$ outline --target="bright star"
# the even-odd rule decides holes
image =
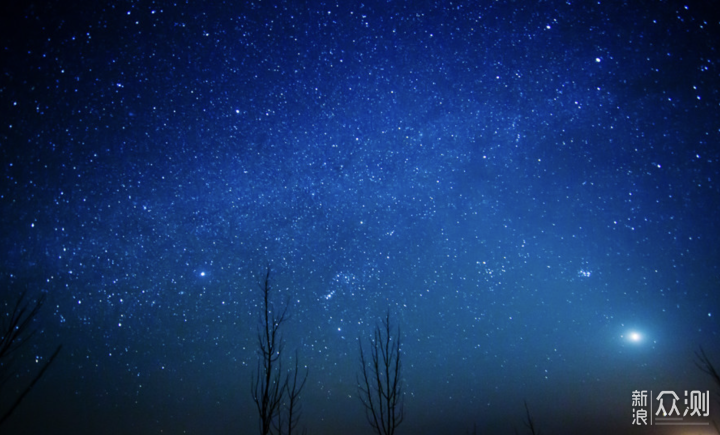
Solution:
[[[629,331],[624,336],[626,340],[632,343],[639,343],[644,340],[642,334],[636,331]]]

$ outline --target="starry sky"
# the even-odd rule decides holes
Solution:
[[[290,318],[283,328],[287,368],[296,354],[310,375],[302,396],[302,424],[310,434],[371,434],[357,395],[358,337],[366,339],[386,311],[401,328],[406,419],[397,434],[523,432],[524,400],[544,433],[685,433],[682,428],[632,428],[631,391],[712,389],[710,381],[693,364],[693,352],[701,346],[718,362],[720,251],[717,217],[720,200],[720,16],[709,1],[414,1],[320,2],[308,1],[71,1],[3,2],[0,26],[0,297],[12,302],[23,287],[48,299],[33,324],[39,333],[21,355],[11,392],[26,384],[59,343],[64,347],[56,362],[3,429],[15,434],[257,434],[257,412],[250,396],[250,379],[256,368],[259,283],[269,265],[275,305],[289,301]]]

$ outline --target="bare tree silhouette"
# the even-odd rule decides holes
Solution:
[[[281,353],[284,346],[281,338],[278,334],[281,325],[285,322],[288,306],[287,302],[281,314],[277,314],[274,310],[274,306],[270,304],[269,297],[271,289],[269,281],[270,275],[270,269],[268,266],[265,277],[264,282],[260,287],[263,293],[263,307],[257,333],[259,349],[259,359],[257,369],[257,376],[252,377],[251,393],[258,410],[260,419],[260,431],[262,435],[266,435],[270,433],[273,422],[278,414],[280,405],[287,381],[283,382],[281,374]]]
[[[41,295],[35,302],[25,301],[27,290],[23,290],[10,311],[4,314],[0,328],[0,363],[0,395],[7,382],[18,373],[13,367],[15,362],[16,352],[34,337],[36,330],[31,329],[31,325],[45,301],[45,294]],[[0,416],[0,426],[9,418],[45,373],[60,352],[63,345],[59,345],[47,361],[29,383],[14,400],[10,399],[10,406]]]
[[[359,345],[362,376],[357,378],[359,397],[365,409],[366,417],[374,432],[380,435],[392,435],[404,419],[401,371],[401,335],[399,325],[395,337],[392,332],[389,310],[381,325],[376,325],[373,339],[369,340],[370,348],[370,361],[366,360],[361,339],[358,339]]]
[[[300,395],[308,376],[307,369],[302,381],[298,380],[299,365],[297,351],[295,359],[295,370],[288,372],[283,377],[282,366],[282,355],[284,348],[284,342],[280,333],[280,328],[288,319],[289,299],[285,304],[282,312],[276,311],[274,305],[270,303],[271,286],[270,281],[270,268],[268,267],[265,275],[264,282],[259,285],[263,295],[263,305],[257,331],[258,345],[259,346],[257,372],[251,379],[251,394],[258,410],[260,421],[260,433],[264,435],[271,434],[274,427],[279,435],[283,435],[287,429],[286,435],[292,435],[293,430],[297,427],[301,414],[299,402]],[[284,420],[282,406],[284,397],[288,397],[285,409],[287,413],[287,421]]]

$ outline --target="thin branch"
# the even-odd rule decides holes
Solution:
[[[526,421],[524,422],[525,426],[529,429],[531,434],[533,435],[537,435],[537,433],[535,427],[534,422],[531,416],[528,405],[526,400],[525,399],[524,404],[526,411]]]
[[[26,396],[33,388],[53,362],[61,350],[63,345],[59,345],[51,356],[31,382],[16,399],[13,404],[5,413],[0,420],[0,426],[6,421],[20,404]]]
[[[15,304],[9,318],[8,323],[4,324],[2,329],[3,335],[0,339],[0,360],[4,360],[8,358],[17,350],[26,343],[30,341],[36,331],[33,330],[26,334],[25,333],[30,323],[36,316],[45,301],[45,294],[41,295],[28,314],[29,303],[23,303],[28,290],[23,290]]]

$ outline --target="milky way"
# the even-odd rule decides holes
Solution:
[[[23,287],[48,299],[34,323],[39,332],[20,357],[16,392],[61,343],[64,351],[6,426],[11,433],[196,433],[256,433],[258,419],[248,388],[255,372],[261,279],[270,267],[274,304],[290,303],[284,334],[287,368],[295,354],[309,370],[301,424],[312,434],[370,434],[357,393],[358,344],[388,310],[401,328],[406,419],[398,433],[493,433],[523,430],[524,399],[545,433],[650,433],[632,425],[632,390],[708,390],[713,384],[692,362],[700,345],[717,360],[718,215],[720,156],[719,76],[720,16],[693,3],[575,2],[201,2],[189,4],[132,1],[2,6],[0,101],[0,276],[5,300],[13,302]]]

